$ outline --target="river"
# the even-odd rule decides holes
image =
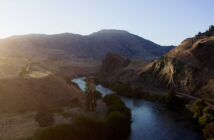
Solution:
[[[174,112],[170,111],[164,107],[164,105],[156,103],[143,100],[138,100],[127,98],[122,97],[122,99],[128,108],[130,108],[132,115],[132,122],[131,129],[130,140],[200,140],[200,134],[194,130],[192,126],[194,126],[194,125],[191,120],[184,117],[184,114],[178,112]],[[112,90],[105,87],[99,84],[100,85],[96,85],[96,89],[104,96],[112,93]],[[78,79],[73,79],[72,82],[76,83],[83,92],[85,88],[85,83],[84,78],[76,78]]]

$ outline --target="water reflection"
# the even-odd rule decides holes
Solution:
[[[163,105],[152,102],[150,102],[143,100],[138,100],[126,98],[123,97],[122,99],[126,105],[128,107],[131,109],[132,117],[132,131],[130,136],[130,140],[198,140],[200,139],[200,135],[192,129],[192,123],[184,117],[181,116],[185,114],[183,114],[178,112],[172,112],[166,109]],[[84,78],[80,78],[76,79],[71,80],[80,87],[80,89],[84,91],[85,87],[85,83]],[[98,91],[105,95],[112,93],[111,89],[106,88],[101,85],[97,85],[96,87]]]

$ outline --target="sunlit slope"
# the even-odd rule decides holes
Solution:
[[[202,96],[208,98],[214,96],[214,36],[212,35],[206,36],[208,35],[203,35],[199,36],[192,37],[185,40],[178,46],[162,57],[158,60],[153,62],[146,66],[139,69],[140,80],[148,86],[151,85],[162,88],[173,88],[177,90],[185,92],[189,94],[193,94],[196,96]]]

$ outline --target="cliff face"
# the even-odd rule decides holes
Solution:
[[[165,88],[172,88],[186,92],[190,94],[194,94],[200,96],[214,96],[214,36],[204,36],[202,37],[197,37],[191,38],[184,40],[181,44],[159,59],[150,64],[150,66],[139,69],[139,81],[144,83],[147,86],[151,86]]]

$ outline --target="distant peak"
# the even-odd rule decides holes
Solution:
[[[102,30],[92,33],[93,34],[110,34],[115,33],[113,34],[118,33],[126,33],[127,34],[128,33],[129,35],[129,32],[125,30],[111,29],[102,29]]]

